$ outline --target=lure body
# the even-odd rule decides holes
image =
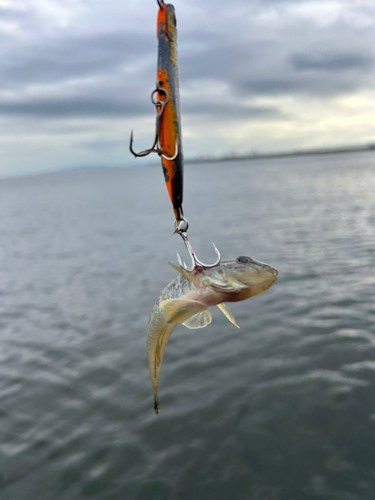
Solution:
[[[236,302],[244,300],[261,293],[271,287],[277,278],[277,271],[269,265],[255,261],[248,257],[240,257],[234,261],[226,261],[211,269],[197,268],[190,272],[172,265],[172,267],[180,273],[174,280],[167,285],[155,303],[150,317],[147,336],[147,352],[150,374],[154,391],[154,407],[157,414],[159,407],[157,391],[158,379],[165,350],[169,339],[177,324],[182,324],[191,329],[202,328],[211,323],[212,317],[208,307],[217,305],[226,317],[237,327],[235,320],[229,309],[225,306],[224,302]]]
[[[182,212],[183,190],[183,156],[181,126],[178,71],[177,52],[177,35],[176,20],[174,6],[169,3],[159,9],[157,24],[158,52],[157,67],[157,87],[161,87],[168,95],[168,101],[165,106],[161,120],[159,143],[162,150],[166,152],[170,157],[174,157],[177,150],[177,156],[172,160],[166,159],[163,155],[161,158],[165,181],[177,220],[179,219]],[[158,95],[159,100],[165,100],[165,95],[161,91]]]

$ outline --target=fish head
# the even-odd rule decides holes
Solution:
[[[239,256],[236,260],[229,263],[226,270],[233,278],[253,292],[251,296],[262,292],[268,289],[276,282],[278,273],[276,269],[265,263],[253,259],[247,256]]]
[[[240,256],[235,260],[222,262],[219,266],[212,268],[206,276],[205,284],[206,284],[226,294],[225,301],[234,302],[246,299],[261,293],[267,290],[276,282],[278,273],[276,269],[269,265],[255,260],[247,256]]]

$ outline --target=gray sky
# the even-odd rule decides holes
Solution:
[[[186,158],[204,155],[274,151],[375,142],[375,0],[174,0],[178,29],[179,63],[184,151]],[[149,99],[156,77],[156,0],[0,0],[0,176],[5,176],[82,166],[116,166],[147,163],[151,160],[134,159],[128,151],[129,131],[134,128],[135,150],[150,147],[154,133],[155,111]]]

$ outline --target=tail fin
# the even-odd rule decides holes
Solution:
[[[159,412],[160,407],[159,406],[158,396],[157,392],[157,388],[158,387],[154,386],[154,409],[156,414],[160,413]]]

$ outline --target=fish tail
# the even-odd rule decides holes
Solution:
[[[155,385],[154,388],[154,409],[156,414],[160,413],[159,412],[159,404],[157,391],[157,387]]]

